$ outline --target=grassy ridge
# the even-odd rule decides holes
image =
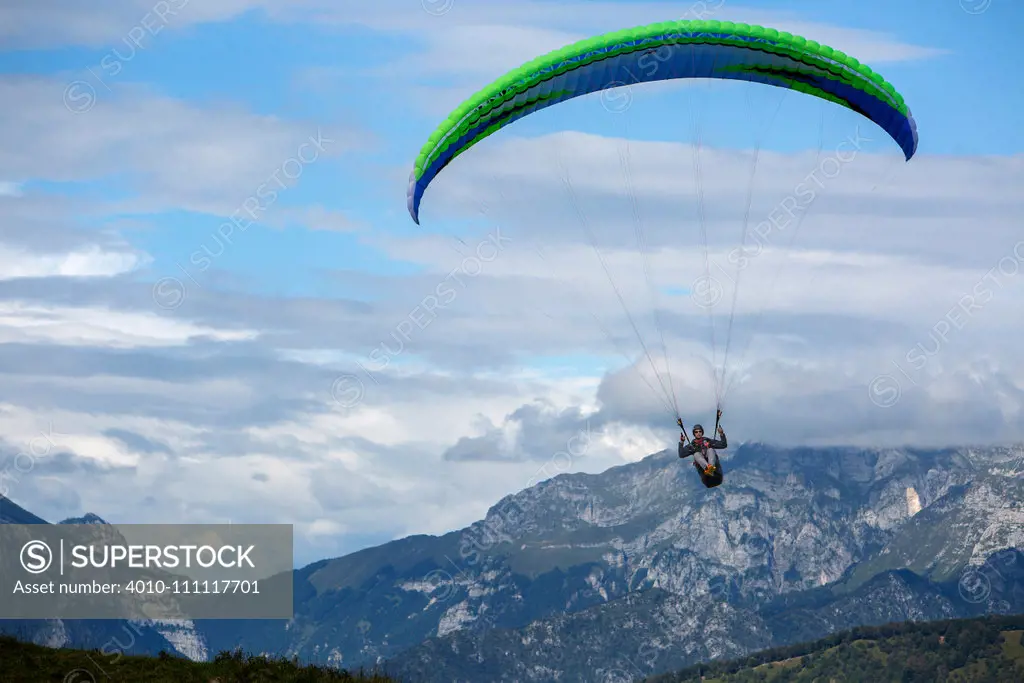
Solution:
[[[647,678],[648,683],[813,683],[820,681],[836,683],[882,683],[890,681],[909,683],[1018,683],[1024,680],[1024,644],[1020,641],[1024,628],[1024,614],[920,623],[894,624],[876,627],[864,627],[833,635],[815,642],[763,651],[738,660],[694,666],[678,672]]]
[[[0,679],[5,683],[253,683],[261,682],[296,683],[393,683],[395,679],[375,674],[353,673],[315,666],[301,666],[289,660],[246,656],[240,653],[222,653],[210,662],[196,662],[165,654],[155,657],[104,654],[97,650],[54,649],[22,642],[8,636],[0,636]]]

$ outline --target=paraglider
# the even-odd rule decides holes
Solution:
[[[429,137],[416,158],[407,187],[407,208],[414,222],[420,223],[420,206],[426,190],[442,170],[457,157],[510,124],[533,113],[577,97],[613,88],[676,79],[717,79],[757,83],[798,92],[844,107],[875,123],[897,144],[907,162],[914,156],[918,145],[917,125],[901,94],[876,72],[853,57],[812,40],[762,26],[722,21],[682,21],[659,23],[612,32],[586,39],[536,58],[498,78],[455,108]],[[683,429],[679,456],[692,455],[706,487],[718,486],[722,476],[717,450],[727,446],[725,434],[715,420],[718,439],[705,439],[701,428],[690,444]],[[674,389],[670,392],[659,374],[664,401],[682,427]],[[720,419],[724,389],[716,374],[717,414]],[[727,363],[732,325],[731,314],[725,347]],[[706,259],[707,243],[702,209],[701,229]],[[653,369],[654,364],[641,338],[641,343]]]
[[[721,484],[724,476],[717,450],[728,448],[727,437],[719,423],[722,411],[718,410],[716,418],[716,431],[720,439],[705,439],[702,425],[697,424],[692,428],[693,436],[692,441],[688,439],[681,418],[676,419],[681,431],[678,453],[678,458],[694,457],[694,465],[698,472],[702,482],[706,488],[712,488]]]

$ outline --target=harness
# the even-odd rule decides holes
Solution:
[[[702,435],[700,438],[695,437],[692,442],[688,438],[681,418],[677,416],[677,423],[681,430],[684,441],[693,445],[699,448],[702,455],[707,461],[707,455],[710,444],[710,440]],[[695,461],[694,465],[706,475],[710,476],[717,471],[717,467],[709,463],[706,469],[701,469]],[[716,434],[720,425],[721,411],[719,408],[716,415],[715,429]]]

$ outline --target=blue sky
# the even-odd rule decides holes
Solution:
[[[592,472],[655,452],[676,437],[642,375],[650,365],[577,224],[552,160],[559,149],[655,361],[668,358],[685,412],[713,410],[707,367],[723,350],[710,348],[704,311],[693,305],[694,275],[703,266],[692,231],[690,111],[700,98],[710,221],[736,221],[753,144],[761,143],[753,216],[759,221],[862,120],[812,98],[735,84],[634,88],[628,112],[612,115],[590,96],[534,114],[479,145],[444,171],[424,198],[424,226],[415,227],[404,208],[408,171],[426,137],[459,101],[531,57],[599,32],[687,16],[700,3],[386,0],[348,8],[325,0],[174,1],[177,13],[161,22],[149,0],[126,0],[98,7],[24,0],[0,8],[0,85],[0,224],[0,352],[7,359],[2,388],[4,455],[51,421],[65,437],[61,458],[44,459],[8,495],[51,520],[90,511],[112,521],[288,521],[296,524],[298,563],[411,533],[439,533],[471,522],[502,496],[516,490],[590,418],[605,434],[575,467]],[[944,442],[983,413],[992,439],[1021,438],[1022,374],[1011,343],[1021,300],[1020,277],[997,274],[993,295],[915,376],[883,409],[874,382],[924,340],[983,275],[1011,253],[1019,233],[1023,95],[1015,46],[1024,6],[1005,0],[713,2],[710,17],[776,26],[846,51],[876,69],[903,94],[920,126],[918,157],[889,176],[897,149],[880,134],[816,202],[796,250],[770,236],[777,283],[765,257],[745,278],[738,327],[762,333],[748,355],[737,348],[735,427],[759,439],[787,424],[798,442]],[[652,298],[639,268],[620,160],[625,138],[661,296]],[[250,226],[222,227],[289,168],[295,172]],[[498,230],[512,241],[475,273],[452,279]],[[664,355],[650,306],[655,303],[670,330]],[[402,333],[403,351],[383,360],[378,349]],[[782,101],[763,139],[750,130]],[[424,315],[446,285],[451,302]],[[535,245],[550,247],[550,264],[536,259]],[[117,440],[110,431],[131,432],[143,440]]]

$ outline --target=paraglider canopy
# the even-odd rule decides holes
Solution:
[[[672,79],[699,78],[742,80],[791,89],[847,107],[874,122],[897,143],[908,161],[917,150],[918,136],[915,122],[901,95],[877,73],[851,56],[808,39],[761,26],[719,21],[677,21],[659,23],[613,32],[586,39],[537,58],[508,73],[467,99],[440,124],[420,151],[409,179],[407,202],[411,218],[419,224],[419,208],[425,190],[442,169],[458,155],[505,126],[536,111],[579,96],[621,86]]]
[[[499,130],[532,113],[581,96],[617,88],[677,79],[695,79],[749,82],[777,88],[783,97],[793,90],[823,103],[817,155],[823,142],[824,108],[846,109],[882,128],[908,162],[918,150],[918,128],[901,94],[881,76],[855,58],[811,40],[766,27],[722,21],[673,21],[626,29],[589,38],[534,59],[497,79],[461,104],[431,134],[417,156],[407,189],[407,210],[418,225],[422,196],[437,176],[456,157]],[[562,178],[573,208],[657,380],[657,387],[633,368],[674,417],[687,441],[668,360],[667,345],[656,296],[636,194],[629,176],[629,135],[623,136],[627,143],[625,155],[620,153],[645,280],[653,296],[652,315],[659,334],[665,370],[660,371],[614,279],[563,167]],[[714,308],[720,296],[711,301],[695,301],[708,315],[717,411],[715,429],[718,433],[724,396],[733,383],[725,381],[730,357],[742,258],[737,260],[721,364],[717,360]],[[692,145],[699,233],[704,254],[704,273],[691,286],[691,296],[712,285],[700,158],[702,143],[698,126],[697,144]],[[761,142],[755,148],[745,201],[735,204],[744,208],[739,248],[746,249],[754,182]],[[801,211],[791,232],[791,244],[806,213]],[[618,348],[617,340],[601,325],[610,342]]]

